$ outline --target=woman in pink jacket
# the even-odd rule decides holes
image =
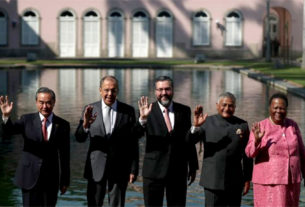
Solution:
[[[254,206],[257,207],[291,207],[298,206],[300,191],[300,185],[302,178],[301,173],[304,178],[305,168],[305,150],[300,131],[297,124],[293,120],[286,118],[288,102],[287,98],[284,94],[276,93],[269,99],[269,117],[259,122],[252,125],[251,133],[245,152],[248,157],[255,158],[255,162],[252,179],[254,194]]]

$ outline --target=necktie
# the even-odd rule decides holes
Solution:
[[[164,112],[163,113],[165,121],[168,131],[169,132],[173,131],[172,130],[171,121],[170,123],[169,113],[167,108],[164,108]]]
[[[104,124],[106,132],[106,134],[111,134],[111,107],[109,107],[107,106],[105,110],[105,113],[103,119],[104,117]]]
[[[42,130],[44,141],[48,141],[48,137],[47,126],[47,118],[44,118],[42,125]]]

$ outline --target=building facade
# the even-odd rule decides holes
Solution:
[[[42,58],[52,58],[56,57],[71,58],[178,58],[193,57],[200,53],[210,57],[235,58],[248,58],[263,57],[266,46],[267,21],[266,14],[266,0],[254,0],[250,1],[238,0],[85,0],[54,0],[50,1],[44,0],[0,0],[0,57],[13,57],[26,56],[30,53]],[[296,57],[302,53],[303,0],[270,0],[270,33],[273,55],[288,55]]]

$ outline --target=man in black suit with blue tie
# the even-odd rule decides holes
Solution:
[[[129,181],[131,183],[135,181],[138,173],[138,163],[139,159],[138,142],[138,138],[134,130],[135,120],[135,113],[134,108],[117,100],[116,97],[118,93],[118,80],[113,76],[104,76],[100,82],[100,90],[101,100],[100,100],[85,107],[81,117],[80,122],[75,134],[77,141],[83,142],[87,139],[91,139],[86,161],[84,177],[88,180],[87,191],[87,196],[88,206],[102,206],[107,188],[108,190],[110,206],[124,206],[126,189]]]
[[[3,131],[5,135],[16,134],[22,134],[24,141],[22,156],[16,171],[15,184],[22,189],[23,206],[55,206],[57,201],[57,196],[59,189],[63,195],[69,186],[70,174],[70,126],[68,122],[57,116],[53,112],[53,108],[55,104],[55,94],[50,88],[42,87],[36,91],[36,105],[39,112],[22,115],[20,119],[16,121],[11,120],[10,115],[13,108],[13,103],[8,101],[8,97],[0,96],[0,103],[3,121],[2,125]]]
[[[149,207],[156,206],[163,206],[163,200],[164,194],[166,192],[167,206],[186,206],[187,182],[189,178],[191,184],[194,181],[198,167],[197,152],[194,144],[186,143],[186,137],[187,133],[191,126],[191,111],[189,107],[176,102],[172,101],[173,95],[173,80],[166,76],[160,76],[155,81],[155,94],[157,101],[148,105],[148,97],[142,97],[139,101],[140,116],[139,123],[142,127],[142,132],[146,134],[146,146],[145,155],[143,163],[143,185],[145,206]]]

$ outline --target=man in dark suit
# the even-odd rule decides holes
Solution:
[[[163,202],[164,192],[166,192],[167,206],[186,206],[187,179],[190,179],[190,184],[194,181],[198,167],[197,154],[196,149],[194,144],[188,144],[185,137],[191,126],[191,111],[189,107],[172,101],[173,95],[173,83],[172,79],[166,76],[161,76],[155,80],[155,94],[157,101],[149,105],[146,97],[142,97],[139,101],[140,117],[139,121],[142,126],[143,133],[146,132],[146,147],[143,168],[143,182],[145,206],[163,206]]]
[[[21,159],[17,168],[15,180],[16,185],[22,189],[23,203],[24,206],[55,206],[57,201],[57,195],[60,188],[61,194],[65,193],[69,184],[70,176],[70,126],[68,122],[57,116],[52,112],[55,104],[55,94],[50,88],[42,87],[36,91],[36,105],[39,112],[24,115],[18,120],[14,122],[9,118],[13,107],[13,103],[8,101],[8,97],[0,96],[0,103],[3,121],[2,126],[4,134],[22,134],[24,139],[24,145]]]
[[[84,110],[78,127],[75,134],[77,141],[84,142],[87,138],[91,139],[86,161],[84,177],[88,180],[87,195],[88,206],[102,206],[107,188],[108,186],[109,202],[110,206],[124,206],[126,189],[129,181],[131,183],[135,181],[138,173],[138,161],[139,157],[138,144],[138,139],[133,130],[135,122],[135,113],[134,108],[117,100],[116,98],[118,91],[118,80],[113,76],[104,76],[100,82],[100,90],[101,100],[86,106]]]
[[[252,173],[253,163],[252,159],[247,158],[245,154],[245,148],[247,144],[249,136],[249,131],[247,122],[235,116],[234,115],[236,104],[236,100],[234,95],[228,92],[227,92],[220,95],[216,104],[218,114],[207,117],[207,114],[203,114],[203,106],[197,106],[194,113],[194,119],[193,126],[190,131],[189,137],[190,141],[195,143],[199,141],[203,141],[204,147],[204,152],[202,170],[200,184],[205,188],[205,206],[240,206],[241,202],[241,196],[247,194],[249,190]]]

